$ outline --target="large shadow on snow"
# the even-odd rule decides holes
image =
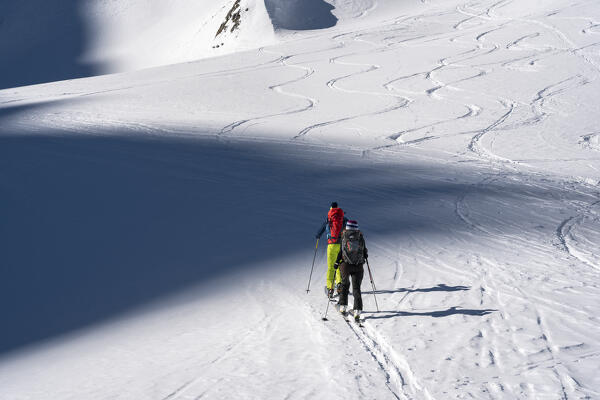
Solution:
[[[225,278],[236,271],[258,268],[274,258],[301,252],[309,264],[314,246],[314,233],[322,221],[331,200],[337,200],[350,216],[357,217],[369,238],[408,234],[439,235],[441,226],[469,229],[456,219],[452,201],[470,190],[473,196],[483,196],[488,188],[474,189],[471,169],[451,172],[446,166],[414,161],[380,163],[361,158],[361,153],[314,146],[188,138],[159,138],[124,132],[19,132],[10,128],[10,122],[32,107],[0,108],[0,312],[4,321],[0,333],[0,354],[102,321],[186,289],[208,287],[217,278]],[[507,180],[490,195],[508,196],[523,189]],[[441,316],[488,311],[452,309],[424,315]],[[549,195],[541,189],[528,188],[528,195],[544,198]],[[459,287],[433,287],[422,291],[463,290]],[[306,281],[289,283],[302,291]],[[422,314],[401,312],[387,315],[407,316]]]
[[[82,77],[94,75],[98,70],[91,65],[83,63],[80,59],[84,51],[87,39],[83,20],[80,11],[83,0],[63,0],[59,1],[37,0],[3,0],[0,5],[0,89]]]
[[[332,27],[336,25],[337,19],[331,12],[335,7],[323,0],[265,0],[265,5],[270,18],[273,24],[276,29],[299,30],[304,30],[323,29]]]

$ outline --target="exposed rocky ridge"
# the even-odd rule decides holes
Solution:
[[[236,0],[234,4],[227,14],[224,22],[220,26],[215,36],[215,38],[224,32],[228,30],[232,33],[239,28],[241,21],[241,12],[242,12],[240,4],[240,0]],[[250,10],[247,7],[245,10],[246,11]],[[229,29],[230,22],[232,27]]]

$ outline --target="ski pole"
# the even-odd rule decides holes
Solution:
[[[368,260],[369,259],[366,259],[371,283],[372,284],[373,292],[374,297],[377,311],[379,312],[379,309],[375,294],[376,288],[374,283],[373,278]]]
[[[308,293],[310,289],[310,285],[315,262],[316,257],[317,253],[318,246],[319,240],[321,238],[317,238],[316,242],[315,251],[314,255],[311,269],[309,279],[307,288],[306,292]]]
[[[331,297],[330,299],[329,294],[328,292],[327,299],[327,305],[325,313],[323,317],[322,318],[323,321],[327,321],[327,314]],[[337,267],[335,270],[334,268],[334,273],[332,283],[333,281],[332,285],[335,281],[337,271]]]

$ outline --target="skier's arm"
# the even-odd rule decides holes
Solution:
[[[320,238],[324,232],[326,228],[327,223],[327,219],[322,225],[317,233],[315,237],[316,239],[320,239]]]

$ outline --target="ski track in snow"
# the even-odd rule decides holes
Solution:
[[[544,102],[549,97],[563,93],[570,89],[579,87],[590,82],[582,76],[576,76],[546,87],[538,92],[537,97],[532,101],[531,106],[534,116],[525,122],[517,125],[521,127],[527,125],[539,124],[548,115],[543,109]],[[495,162],[512,163],[519,163],[518,161],[507,159],[491,152],[491,150],[482,146],[481,139],[488,133],[494,131],[509,118],[517,104],[514,100],[499,99],[500,103],[509,110],[496,121],[476,134],[469,143],[468,149],[482,158]],[[499,18],[492,15],[495,9],[508,4],[512,1],[500,1],[485,10],[478,13],[467,12],[468,4],[457,7],[457,11],[468,17],[455,25],[454,29],[461,30],[466,23],[475,19],[482,19],[489,21]],[[437,67],[427,73],[426,77],[431,80],[435,86],[427,91],[428,95],[434,96],[438,90],[447,86],[431,77],[434,73],[449,65],[447,59],[441,59]],[[556,33],[572,49],[576,47],[573,42],[568,39],[566,35],[555,27],[533,20],[525,20],[525,22],[539,25]],[[498,27],[486,30],[475,37],[476,41],[481,42],[486,35],[505,28],[507,24],[518,20],[508,20]],[[521,36],[504,47],[509,49],[528,39],[539,37],[541,33],[537,32],[532,34]],[[428,136],[406,143],[413,144],[440,138],[436,136]],[[571,82],[573,80],[578,80],[577,84],[570,87],[553,90],[565,83]],[[500,64],[505,67],[510,63],[524,59],[529,59],[533,56],[529,56],[509,61],[504,61]],[[395,140],[407,133],[424,127],[412,130],[404,131],[389,138]],[[496,51],[500,48],[500,44],[495,44],[486,54]],[[587,58],[585,60],[596,68],[596,64]],[[429,126],[442,124],[447,121],[440,121]],[[496,138],[492,138],[491,145],[493,144]],[[539,135],[545,140],[540,131]],[[482,49],[480,43],[477,48]],[[518,126],[511,126],[512,130]],[[485,70],[480,73],[485,75]]]
[[[411,100],[404,96],[386,93],[370,92],[358,90],[343,88],[338,85],[339,81],[351,78],[377,70],[381,68],[378,64],[368,64],[345,62],[339,61],[339,59],[349,57],[360,54],[368,54],[371,52],[363,53],[354,52],[331,58],[328,62],[335,64],[364,67],[365,66],[369,68],[356,72],[331,79],[326,84],[328,88],[345,93],[354,94],[360,94],[368,96],[389,97],[393,97],[396,103],[377,111],[359,114],[355,114],[347,117],[340,118],[311,125],[303,129],[293,137],[297,139],[306,135],[312,130],[323,127],[368,116],[374,116],[389,113],[406,107],[410,104]],[[352,34],[350,33],[333,36],[332,40],[336,40],[340,37]],[[375,52],[380,50],[377,44],[362,40],[365,42],[376,46]],[[359,41],[359,35],[355,35],[353,38],[354,41]],[[346,47],[343,41],[341,43],[342,47]]]
[[[408,399],[420,398],[430,400],[435,399],[429,392],[419,381],[410,367],[406,359],[396,352],[393,347],[377,329],[372,325],[367,320],[363,321],[363,327],[359,327],[355,322],[351,321],[352,317],[349,317],[346,321],[347,326],[351,329],[357,340],[365,351],[374,359],[386,378],[386,385],[395,398],[410,400]],[[398,270],[400,266],[396,263],[395,283],[399,281],[402,275]],[[331,319],[343,318],[341,316],[336,316]],[[407,292],[402,299],[409,295]],[[337,309],[332,311],[337,314]],[[401,299],[398,306],[402,301]]]
[[[466,61],[479,57],[487,55],[497,50],[500,47],[495,43],[492,48],[487,50],[481,54],[477,54],[478,50],[482,50],[483,46],[478,42],[476,48],[470,49],[460,53],[455,56],[444,58],[438,61],[438,65],[431,70],[426,72],[418,73],[394,79],[383,85],[387,88],[391,88],[394,84],[403,80],[421,75],[432,82],[433,87],[424,91],[428,96],[436,100],[441,100],[444,98],[437,93],[441,90],[445,88],[453,90],[461,90],[451,85],[483,77],[488,73],[483,69],[479,69],[474,75],[446,83],[434,78],[434,74],[450,66],[457,66]],[[432,135],[408,141],[400,139],[406,134],[460,120],[466,118],[479,116],[483,110],[481,106],[469,104],[463,106],[469,110],[465,115],[461,115],[451,119],[439,121],[434,123],[398,132],[388,137],[390,139],[399,142],[397,144],[381,146],[374,148],[374,150],[390,148],[398,144],[405,145],[410,145],[441,138],[438,136]],[[479,132],[469,145],[468,148],[484,158],[499,161],[512,162],[512,160],[508,160],[493,154],[488,150],[481,147],[478,143],[482,136],[500,124],[495,122],[491,127],[484,128],[484,130]],[[486,35],[492,32],[502,29],[504,25],[478,34],[477,33],[475,40],[480,43]],[[451,58],[464,56],[465,54],[470,56],[460,58],[455,61],[449,61]],[[469,132],[462,132],[461,134],[465,134]],[[451,135],[444,135],[445,138]],[[469,55],[472,53],[477,53],[474,55]],[[502,122],[505,118],[501,118]]]
[[[415,398],[434,399],[427,390],[418,381],[406,360],[394,351],[393,347],[386,340],[369,322],[363,320],[363,328],[359,327],[355,322],[347,320],[346,325],[350,328],[357,340],[364,350],[370,355],[380,368],[386,379],[386,385],[395,398],[400,399],[411,399]],[[336,324],[337,320],[343,318],[341,315],[330,315],[330,319]],[[331,314],[338,314],[337,310],[333,309]]]
[[[382,335],[367,322],[363,322],[364,328],[360,328],[350,321],[349,325],[354,332],[357,338],[378,363],[388,378],[388,384],[395,386],[389,388],[397,398],[406,399],[419,398],[432,400],[433,398],[426,389],[418,381],[406,360],[394,351],[393,347],[388,343]]]
[[[577,229],[577,228],[592,211],[594,207],[600,204],[600,201],[596,201],[583,209],[577,215],[566,218],[558,227],[556,231],[556,235],[563,250],[571,256],[594,269],[600,270],[600,266],[581,251],[577,250],[577,244],[578,244],[573,235],[573,231]]]
[[[381,337],[379,340],[375,338],[377,332],[367,333],[367,325],[365,324],[363,328],[358,327],[355,322],[347,320],[342,323],[341,319],[346,317],[335,315],[339,313],[332,305],[330,300],[329,309],[329,322],[325,325],[339,336],[345,336],[345,331],[350,330],[353,337],[357,340],[360,347],[352,347],[356,351],[364,350],[372,359],[380,370],[384,377],[386,386],[390,393],[397,399],[408,399],[406,391],[412,391],[414,387],[412,382],[408,383],[404,376],[409,375],[409,369],[400,368],[399,363],[389,358],[393,350]],[[310,314],[314,315],[319,313],[313,308]],[[346,325],[348,329],[341,326]],[[403,366],[408,367],[405,363]]]
[[[561,394],[560,394],[562,399],[568,399],[574,390],[573,383],[579,386],[576,380],[570,376],[567,369],[563,367],[557,359],[554,351],[552,349],[556,347],[552,341],[549,331],[543,322],[542,315],[535,305],[533,307],[536,318],[536,322],[540,332],[540,338],[542,341],[543,351],[551,357],[551,367],[560,383]],[[523,290],[519,288],[519,290],[524,298],[527,298],[527,294]],[[535,302],[530,302],[531,304],[535,304]]]
[[[482,158],[492,161],[510,163],[514,163],[514,161],[494,154],[488,149],[481,144],[481,139],[488,133],[493,131],[507,120],[513,112],[515,108],[515,103],[508,104],[503,102],[504,109],[509,109],[501,116],[489,126],[483,129],[473,136],[468,146],[468,149]]]
[[[259,49],[259,52],[278,54],[279,56],[278,60],[281,65],[285,67],[299,69],[305,73],[302,76],[285,82],[270,86],[269,89],[281,94],[284,95],[295,98],[299,98],[307,102],[306,106],[301,107],[290,111],[270,114],[266,115],[233,122],[230,124],[222,128],[221,134],[226,134],[245,124],[256,121],[263,120],[275,117],[295,114],[308,111],[314,107],[316,103],[316,99],[284,90],[283,87],[308,79],[314,72],[313,68],[288,63],[288,60],[298,56],[333,50],[338,47],[334,47],[321,50],[288,55],[267,50],[263,48]]]

